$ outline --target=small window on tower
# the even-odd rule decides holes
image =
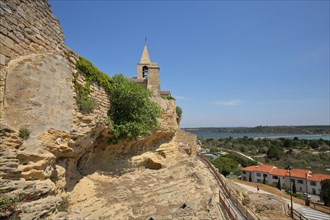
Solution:
[[[147,66],[143,66],[142,73],[143,78],[147,78],[148,74],[148,67]]]

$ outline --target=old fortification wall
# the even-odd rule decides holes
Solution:
[[[63,54],[68,51],[64,43],[64,36],[57,19],[52,13],[50,6],[47,0],[26,0],[22,1],[18,0],[1,0],[0,3],[0,66],[0,126],[5,124],[4,116],[6,79],[8,75],[7,71],[4,68],[8,65],[10,61],[20,56],[32,54],[58,53]]]
[[[3,65],[9,62],[9,60],[19,56],[34,53],[44,53],[58,51],[56,52],[63,53],[66,49],[64,42],[64,36],[57,19],[52,13],[50,6],[47,0],[26,0],[22,1],[18,0],[0,0],[0,14],[1,18],[0,27],[0,44],[1,52],[0,50],[1,64]]]

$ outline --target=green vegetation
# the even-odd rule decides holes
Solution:
[[[10,219],[18,219],[18,215],[19,213],[17,209],[16,210],[17,206],[24,198],[22,194],[20,194],[16,196],[12,196],[2,195],[0,198],[0,218],[3,217],[7,217]]]
[[[88,82],[92,82],[92,81],[96,82],[101,86],[109,93],[111,89],[111,78],[107,75],[99,70],[88,60],[80,56],[79,59],[76,64],[76,67],[80,70],[85,73],[86,77],[86,79]]]
[[[222,156],[225,157],[230,158],[234,160],[239,163],[242,167],[252,166],[253,165],[257,165],[257,162],[249,159],[237,153],[229,153],[229,154]]]
[[[57,207],[57,210],[60,212],[66,212],[68,211],[69,203],[69,196],[64,196],[66,197],[62,197],[62,199]]]
[[[296,139],[286,139],[282,138],[278,139],[256,139],[244,137],[245,138],[200,138],[203,147],[211,149],[217,147],[218,151],[223,150],[232,150],[240,152],[253,157],[259,162],[273,165],[283,169],[290,163],[295,168],[308,169],[315,173],[322,173],[329,174],[330,172],[324,169],[330,167],[330,141],[321,139],[317,140],[309,140],[294,138]]]
[[[125,138],[132,139],[142,135],[146,135],[150,134],[151,130],[157,128],[157,118],[160,114],[160,107],[154,102],[150,99],[151,95],[151,92],[133,81],[124,78],[124,76],[120,74],[121,75],[114,75],[112,85],[110,92],[111,103],[111,107],[108,113],[112,120],[113,124],[114,141]]]
[[[329,206],[330,208],[330,179],[326,179],[326,180],[321,181],[321,188],[320,197],[321,197],[323,201],[325,206]]]
[[[330,134],[330,126],[324,125],[325,126],[321,125],[322,126],[267,126],[247,127],[225,128],[187,128],[184,130],[189,131],[200,131],[205,132],[226,133],[263,133],[284,134],[309,134],[307,135],[316,134]]]
[[[298,192],[294,193],[293,191],[292,196],[299,199],[303,199],[304,198],[302,194],[300,193],[296,193]],[[290,195],[292,193],[288,192],[286,192]]]
[[[279,160],[283,157],[284,153],[284,152],[283,148],[280,147],[276,145],[274,146],[269,148],[266,154],[268,155],[266,156],[270,159],[277,160]]]
[[[281,184],[280,178],[278,178],[277,188],[280,190],[282,189]]]
[[[294,180],[292,187],[292,191],[295,195],[297,193],[296,184]]]
[[[84,86],[78,82],[78,78],[79,74],[75,74],[73,81],[77,95],[76,100],[80,110],[85,113],[91,112],[96,106],[96,101],[90,97],[91,90],[90,85],[93,81],[94,82],[103,87],[110,97],[111,102],[108,113],[107,120],[108,126],[112,126],[113,136],[111,142],[115,143],[121,139],[129,139],[131,140],[142,135],[147,135],[158,126],[157,122],[157,118],[160,114],[160,108],[156,103],[151,100],[151,92],[135,82],[125,78],[123,75],[116,75],[112,78],[111,78],[99,70],[89,61],[82,57],[80,57],[75,66],[86,75],[86,82]],[[173,99],[171,96],[167,99]]]
[[[170,100],[176,100],[174,97],[170,96],[163,95],[161,96],[163,99]]]
[[[30,136],[31,131],[26,127],[23,127],[19,129],[19,137],[20,137],[25,140],[27,140]]]
[[[226,176],[231,173],[233,173],[236,175],[240,175],[240,167],[244,167],[257,164],[256,162],[249,159],[237,153],[230,153],[225,155],[224,155],[217,158],[211,161],[219,171],[221,173]],[[210,152],[219,152],[215,150],[218,148],[212,148]],[[250,178],[252,182],[252,176],[248,177]]]
[[[95,100],[91,97],[82,95],[78,95],[76,99],[76,101],[80,111],[84,113],[89,113],[93,111],[94,108],[95,110],[96,104]]]
[[[226,176],[232,172],[236,171],[238,168],[238,162],[230,158],[221,156],[217,158],[212,161],[211,161],[214,165],[219,171],[219,172],[225,176]]]
[[[182,114],[183,112],[181,107],[177,106],[176,107],[176,111],[178,118],[177,117],[177,121],[179,124],[182,118]]]
[[[91,92],[90,85],[91,82],[95,82],[99,84],[101,86],[109,93],[111,89],[111,81],[112,81],[110,77],[99,70],[89,61],[83,57],[79,57],[79,59],[76,63],[76,67],[85,74],[86,78],[86,82],[85,85],[80,84],[77,79],[79,75],[80,74],[75,74],[74,77],[73,82],[77,95],[76,99],[78,107],[79,107],[80,111],[84,113],[88,113],[92,112],[95,107],[97,106],[95,101],[90,95]]]

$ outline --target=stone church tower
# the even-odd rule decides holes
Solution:
[[[146,82],[146,85],[147,89],[151,90],[154,95],[160,95],[160,84],[159,71],[160,69],[157,64],[150,61],[149,53],[148,52],[147,45],[145,45],[144,48],[141,58],[140,62],[137,65],[137,80]]]

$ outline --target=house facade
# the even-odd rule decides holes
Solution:
[[[306,192],[310,194],[319,195],[321,190],[321,181],[325,179],[330,179],[330,175],[320,174],[315,174],[308,170],[300,169],[294,169],[290,170],[280,169],[274,166],[263,164],[257,164],[259,165],[246,167],[241,169],[241,180],[248,181],[260,183],[264,183],[268,185],[276,186],[280,184],[282,188],[290,188],[290,175],[291,177],[292,187],[294,182],[297,192],[305,193]]]

